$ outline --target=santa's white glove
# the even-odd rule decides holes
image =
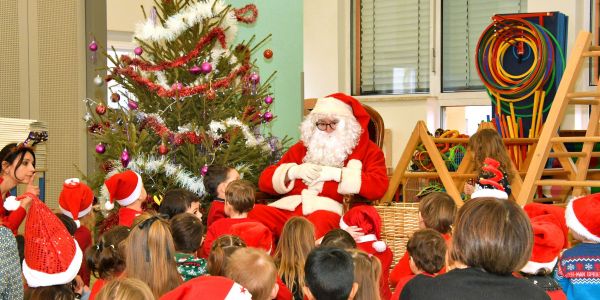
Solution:
[[[321,181],[325,182],[326,181],[332,181],[340,182],[342,173],[342,169],[340,168],[333,167],[327,166],[322,166],[321,169],[320,175],[315,181],[319,182]]]
[[[309,163],[302,163],[304,164],[294,166],[289,169],[287,174],[289,179],[292,180],[300,179],[308,183],[312,183],[320,176],[321,166]]]

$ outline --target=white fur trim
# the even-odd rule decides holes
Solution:
[[[570,201],[569,202],[566,209],[565,215],[567,226],[572,230],[576,232],[580,235],[590,240],[600,243],[600,237],[593,234],[582,224],[580,222],[575,213],[573,209],[573,202],[582,198],[578,198]]]
[[[39,287],[44,286],[59,285],[68,283],[72,281],[76,276],[80,268],[82,261],[83,254],[80,248],[75,240],[73,239],[76,249],[75,254],[70,264],[67,269],[63,272],[53,274],[49,274],[35,270],[31,269],[27,264],[26,260],[23,260],[23,274],[26,280],[29,287]]]
[[[357,194],[360,192],[362,181],[362,162],[358,160],[353,159],[348,162],[346,167],[342,168],[342,174],[341,181],[338,187],[338,193],[343,194]]]
[[[104,205],[105,209],[109,211],[114,209],[114,202],[113,204],[110,200],[106,200],[105,204]]]
[[[355,240],[358,243],[363,243],[368,242],[377,241],[377,236],[376,238],[375,234],[367,234],[365,235],[356,237]]]
[[[17,197],[13,196],[8,196],[4,201],[4,202],[3,206],[5,210],[10,211],[14,211],[18,209],[20,205],[20,201],[15,198]]]
[[[92,209],[93,204],[89,204],[91,205],[87,208],[83,210],[78,213],[78,219],[83,217],[89,213]],[[72,213],[61,206],[59,204],[59,208],[63,214],[73,219],[74,219]]]
[[[376,251],[380,253],[385,251],[387,248],[387,246],[385,242],[381,241],[376,241],[372,243],[372,246],[375,250]]]
[[[137,200],[139,199],[143,185],[142,178],[137,172],[135,173],[138,179],[137,184],[133,192],[129,196],[124,199],[115,200],[122,206],[127,206],[133,203]]]
[[[556,258],[549,262],[545,262],[545,263],[540,262],[528,261],[526,265],[520,271],[528,274],[536,274],[540,269],[544,269],[552,271],[558,260],[558,256]]]
[[[476,190],[471,194],[471,199],[485,197],[490,197],[507,200],[508,196],[506,192],[495,189],[487,188],[479,188],[478,190],[476,186]]]
[[[337,214],[341,216],[343,215],[343,205],[336,201],[327,197],[322,197],[318,195],[316,191],[308,190],[303,190],[301,200],[302,198],[302,205],[303,215],[309,215],[318,210],[324,210],[332,212]]]
[[[69,178],[64,181],[65,184],[73,184],[80,183],[80,179],[78,178]]]
[[[228,293],[225,297],[224,300],[251,300],[252,296],[249,291],[236,282],[234,282],[230,289]]]
[[[74,224],[75,223],[77,228],[80,228],[81,226],[81,224],[79,220],[74,220]]]
[[[285,194],[293,189],[295,180],[290,180],[289,186],[285,187],[285,182],[287,175],[288,170],[294,166],[298,165],[294,163],[285,163],[287,164],[282,164],[278,167],[276,169],[273,175],[272,180],[273,187],[276,192],[280,194]]]
[[[284,210],[293,211],[297,208],[296,207],[302,203],[302,199],[301,195],[292,195],[290,196],[284,197],[276,201],[269,204],[268,205],[276,208]]]
[[[316,104],[310,114],[332,114],[342,116],[350,116],[354,117],[351,106],[338,99],[331,97],[321,98],[317,99]]]

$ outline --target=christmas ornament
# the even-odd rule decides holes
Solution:
[[[204,165],[201,169],[201,173],[203,177],[204,176],[207,174],[208,170],[208,165]]]
[[[177,82],[172,85],[172,90],[180,91],[183,87],[183,85],[179,82]]]
[[[101,143],[100,143],[96,145],[95,149],[96,153],[101,154],[105,153],[106,149],[105,145]]]
[[[264,102],[269,105],[273,103],[274,99],[273,97],[269,95],[270,96],[265,97]]]
[[[205,95],[208,100],[212,100],[216,99],[217,95],[215,91],[216,90],[210,89],[206,92],[206,94]]]
[[[111,97],[111,101],[116,103],[117,102],[120,100],[120,95],[117,93],[112,93],[110,99]]]
[[[263,56],[267,59],[271,59],[273,56],[273,51],[270,49],[266,49],[265,51],[264,49]]]
[[[104,115],[106,112],[106,106],[102,104],[99,104],[97,105],[95,110],[98,115]]]
[[[102,86],[104,81],[103,80],[100,76],[101,75],[97,75],[93,80],[94,84],[99,87]]]
[[[270,122],[273,118],[273,114],[269,111],[268,111],[263,114],[263,118],[265,122]]]
[[[143,52],[143,48],[139,46],[135,48],[134,51],[135,55],[136,55],[140,56]]]
[[[93,52],[96,52],[98,50],[98,46],[95,40],[94,40],[88,45],[88,49]]]
[[[121,162],[124,168],[128,168],[127,167],[130,161],[130,156],[128,150],[125,148],[122,153],[120,159]]]
[[[168,147],[165,144],[161,144],[158,148],[158,153],[161,155],[166,155],[169,151]]]
[[[203,62],[200,67],[201,71],[203,74],[207,74],[211,72],[212,70],[212,64],[208,62]]]
[[[128,102],[128,106],[130,110],[137,110],[138,108],[138,103],[134,101],[131,99],[129,99]]]
[[[87,111],[83,118],[86,122],[91,120],[92,119],[92,115],[88,112]]]
[[[253,84],[258,84],[260,81],[260,76],[255,72],[253,72],[249,77],[249,81]]]
[[[196,65],[192,66],[189,70],[190,73],[194,75],[197,75],[201,73],[202,71],[200,67]]]

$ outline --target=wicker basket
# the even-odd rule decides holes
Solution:
[[[375,206],[382,219],[382,227],[381,234],[382,238],[392,250],[394,257],[392,266],[396,265],[398,261],[403,255],[406,249],[406,245],[409,238],[418,228],[418,215],[419,217],[418,207],[419,203],[390,203]]]

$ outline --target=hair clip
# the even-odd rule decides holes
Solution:
[[[110,248],[115,249],[115,247],[113,244],[109,245],[109,247],[112,247]]]
[[[96,251],[100,251],[100,244],[96,244],[95,247],[96,247]]]

